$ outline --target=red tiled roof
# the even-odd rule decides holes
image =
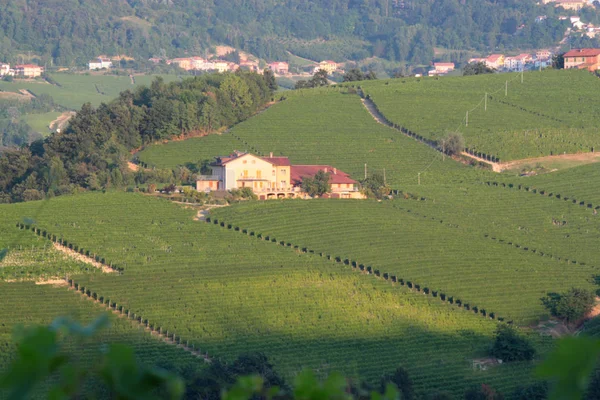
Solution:
[[[495,62],[499,60],[502,56],[502,54],[493,54],[486,58],[486,60],[489,62]]]
[[[291,165],[291,174],[290,178],[293,185],[299,185],[302,181],[302,177],[313,177],[317,172],[321,170],[330,174],[329,184],[356,184],[357,182],[349,177],[347,173],[336,169],[328,165]]]
[[[564,54],[564,58],[571,57],[592,57],[600,55],[600,49],[590,48],[586,48],[584,49],[574,49]]]
[[[276,166],[289,166],[291,165],[289,160],[288,157],[262,157],[261,159],[270,163]]]

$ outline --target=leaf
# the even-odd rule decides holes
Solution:
[[[567,337],[560,340],[556,348],[550,355],[536,370],[538,376],[544,378],[552,378],[556,379],[556,383],[550,395],[550,399],[581,399],[587,387],[589,377],[594,368],[600,352],[600,341],[592,338],[584,337]]]

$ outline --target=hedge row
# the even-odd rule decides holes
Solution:
[[[379,270],[370,265],[366,265],[355,260],[321,252],[316,252],[309,248],[300,246],[284,240],[279,240],[274,237],[236,226],[219,219],[207,217],[205,221],[210,224],[216,225],[224,228],[240,232],[246,235],[294,249],[295,250],[304,253],[316,254],[329,260],[349,266],[364,273],[374,275],[378,278],[391,282],[393,284],[397,283],[410,289],[418,292],[438,298],[442,301],[449,303],[473,312],[484,317],[501,321],[505,319],[497,316],[495,312],[489,312],[485,309],[464,302],[460,299],[453,296],[449,296],[439,290],[435,290],[412,281],[404,279],[392,274],[385,272]]]
[[[116,265],[109,262],[104,258],[71,242],[64,239],[32,225],[21,223],[17,223],[16,227],[23,230],[30,230],[37,235],[45,238],[68,248],[82,255],[92,259],[97,262],[102,264],[113,271],[122,274],[124,268]]]

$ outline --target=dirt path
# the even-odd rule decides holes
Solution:
[[[116,273],[116,271],[105,265],[96,261],[92,258],[81,254],[67,247],[55,242],[53,244],[55,249],[62,252],[67,255],[76,260],[93,266],[100,269],[105,273]]]
[[[207,352],[204,355],[198,348],[198,350],[193,347],[188,347],[188,345],[183,343],[179,343],[174,339],[175,335],[168,337],[167,334],[157,331],[144,323],[136,319],[132,319],[126,314],[113,308],[106,304],[94,299],[94,298],[74,289],[72,286],[68,289],[80,294],[80,296],[101,306],[108,311],[121,318],[130,320],[133,325],[144,328],[144,330],[148,332],[153,336],[171,345],[178,347],[199,358],[203,359],[206,363],[210,363],[212,361]]]
[[[134,172],[137,172],[140,168],[140,166],[130,161],[128,161],[128,169]]]
[[[462,155],[469,158],[473,159],[491,166],[493,171],[496,172],[502,172],[502,168],[501,164],[489,161],[479,157],[470,154],[465,152],[461,152]]]
[[[72,111],[66,111],[68,112],[63,112],[60,116],[50,123],[49,126],[51,130],[64,130],[68,123],[68,121],[76,115],[76,112]]]
[[[521,167],[528,164],[534,164],[547,162],[566,161],[579,162],[582,164],[600,162],[600,153],[578,153],[574,154],[567,154],[548,156],[515,160],[499,164],[502,170],[513,169]]]
[[[26,89],[19,89],[19,93],[26,97],[30,99],[32,99],[36,97],[33,93]]]

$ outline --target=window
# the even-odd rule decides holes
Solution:
[[[257,170],[256,173],[256,177],[259,179],[263,178],[262,177],[262,172],[261,170]]]
[[[286,173],[286,169],[281,169],[281,173],[284,174]]]
[[[257,162],[254,160],[252,160],[252,164],[255,164]]]
[[[243,176],[244,178],[248,178],[248,170],[243,170]]]
[[[243,160],[243,164],[247,164],[247,160]]]
[[[276,170],[272,170],[272,175],[275,176],[276,174]]]

